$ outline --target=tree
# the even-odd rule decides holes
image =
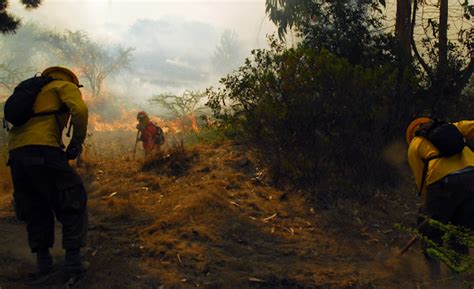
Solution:
[[[394,56],[385,54],[390,50],[384,49],[390,41],[390,36],[383,33],[382,24],[380,20],[382,13],[377,0],[360,0],[356,1],[350,0],[330,1],[314,0],[266,0],[266,10],[269,17],[278,27],[279,38],[284,40],[287,29],[295,29],[302,40],[301,45],[318,51],[327,50],[337,55],[346,58],[353,64],[380,65],[374,62],[376,58],[381,59],[393,60]]]
[[[243,59],[243,54],[240,42],[239,42],[237,33],[235,31],[226,29],[221,35],[220,43],[217,45],[211,60],[213,66],[215,71],[221,74],[226,74],[232,70],[238,67]]]
[[[383,33],[385,27],[381,26],[380,20],[383,15],[378,5],[385,5],[384,1],[358,0],[325,1],[321,0],[266,0],[268,16],[279,28],[280,39],[287,29],[295,26],[301,35],[303,46],[319,51],[324,48],[339,56],[346,58],[353,64],[361,64],[365,66],[374,66],[388,64],[396,65],[400,71],[396,88],[398,97],[412,93],[417,99],[411,102],[420,100],[418,113],[431,113],[439,117],[446,117],[455,110],[453,106],[460,105],[460,94],[468,82],[474,69],[474,63],[472,39],[474,32],[474,27],[467,28],[451,25],[456,31],[451,31],[448,19],[456,16],[459,21],[463,17],[470,18],[472,10],[467,0],[460,4],[465,13],[458,16],[448,11],[447,0],[440,0],[439,6],[420,1],[397,0],[396,40],[388,33]],[[419,77],[423,79],[420,83],[423,87],[420,91],[413,93],[405,90],[411,85],[402,82],[405,73],[411,73],[415,79]],[[432,15],[422,15],[418,8],[419,5],[431,5],[430,10],[439,11],[439,18],[435,20]],[[457,39],[448,39],[448,35],[457,35]],[[416,37],[419,31],[424,31],[424,36]],[[420,18],[424,22],[416,23]]]
[[[8,0],[0,0],[0,34],[14,34],[18,28],[21,22],[18,18],[10,14],[7,10],[9,6]],[[27,9],[32,9],[37,8],[41,4],[41,0],[21,0],[21,2],[25,7]]]
[[[46,29],[34,23],[27,23],[19,28],[14,35],[4,36],[0,44],[0,48],[2,52],[0,55],[0,62],[8,66],[13,69],[20,70],[25,72],[29,70],[34,71],[34,68],[41,67],[47,62],[47,58],[51,55],[51,47],[42,41],[41,40],[42,37],[50,32]],[[58,57],[54,57],[55,61]]]
[[[411,63],[411,50],[412,52],[411,43],[412,36],[411,21],[411,0],[397,0],[396,20],[396,24],[395,33],[399,41],[401,63],[402,67],[408,67]]]
[[[23,80],[23,77],[26,72],[30,72],[32,70],[25,69],[27,70],[21,70],[13,67],[6,64],[0,64],[0,88],[2,88],[8,91],[9,92],[13,91],[14,87],[20,82]]]
[[[181,96],[165,93],[155,95],[148,101],[152,104],[156,104],[161,106],[172,113],[172,114],[180,119],[183,131],[190,127],[192,131],[197,129],[196,118],[197,113],[204,109],[202,105],[202,99],[206,96],[205,92],[199,91],[195,91],[185,90]],[[192,123],[187,125],[187,124],[188,120]]]
[[[457,15],[448,13],[448,0],[440,0],[439,5],[431,5],[430,9],[437,9],[439,16],[438,21],[433,17],[423,17],[424,10],[419,11],[419,5],[430,5],[422,2],[413,1],[411,28],[412,32],[418,29],[422,31],[422,36],[415,39],[415,35],[412,33],[412,49],[419,65],[421,67],[426,79],[427,87],[424,98],[427,100],[426,109],[432,112],[439,117],[446,117],[448,111],[447,107],[454,107],[460,104],[460,96],[463,90],[468,83],[474,70],[474,62],[472,41],[472,37],[474,30],[472,26],[467,29],[461,26],[453,25],[455,31],[450,31],[449,20],[461,20],[462,17],[469,19],[472,15],[468,1],[460,4],[460,8],[465,12]],[[457,39],[448,39],[448,34],[455,35]],[[420,18],[424,21],[419,23],[414,20]]]
[[[106,78],[115,74],[124,69],[129,67],[131,60],[131,52],[134,48],[125,48],[118,46],[109,47],[100,43],[91,40],[87,33],[82,31],[68,31],[64,34],[57,34],[51,33],[42,39],[53,47],[58,54],[67,62],[79,69],[81,74],[87,81],[91,90],[93,97],[100,97],[102,92],[103,85]]]

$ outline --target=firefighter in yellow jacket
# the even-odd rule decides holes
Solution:
[[[470,147],[466,145],[457,154],[447,157],[439,157],[440,151],[425,137],[416,135],[418,131],[433,122],[430,118],[422,117],[412,121],[406,132],[406,140],[408,144],[408,161],[423,199],[423,204],[420,210],[420,220],[424,220],[424,216],[445,223],[462,226],[474,231],[474,154]],[[474,121],[466,120],[453,123],[467,143],[474,140]],[[430,225],[426,222],[420,221],[420,232],[434,242],[441,244],[443,233]],[[439,262],[426,253],[426,244],[422,243],[432,276],[439,275],[440,270]],[[469,254],[469,248],[452,240],[449,245],[460,254]],[[426,167],[425,176],[423,174],[426,160],[431,158]]]
[[[53,269],[53,261],[49,251],[54,241],[54,215],[62,224],[62,245],[65,250],[65,259],[62,272],[71,277],[83,274],[85,270],[80,254],[80,249],[85,243],[87,224],[87,196],[81,178],[69,165],[68,160],[75,159],[81,150],[82,144],[86,136],[88,116],[88,109],[82,98],[78,79],[74,73],[68,69],[61,67],[50,67],[43,71],[41,75],[52,77],[53,81],[45,85],[37,96],[32,109],[37,115],[29,119],[25,124],[18,126],[13,126],[9,132],[8,144],[9,148],[9,164],[14,187],[14,200],[17,216],[26,223],[28,242],[32,252],[37,256],[37,272],[31,276],[37,280],[50,276]],[[62,133],[70,116],[73,129],[73,134],[70,142],[65,151],[63,151]],[[46,114],[52,111],[58,111],[53,114]]]

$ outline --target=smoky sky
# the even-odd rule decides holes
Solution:
[[[207,82],[210,73],[209,60],[219,40],[219,32],[209,24],[194,21],[166,18],[156,20],[140,20],[133,24],[123,37],[128,45],[135,48],[133,53],[134,59],[133,65],[136,75],[144,80],[156,85],[165,87],[178,88],[197,82]]]
[[[107,78],[105,87],[109,93],[117,95],[133,95],[135,99],[145,101],[154,94],[169,92],[178,94],[187,89],[201,90],[211,85],[216,85],[221,75],[212,67],[211,60],[222,33],[227,30],[235,31],[244,56],[250,55],[251,49],[266,46],[266,34],[273,32],[275,28],[269,21],[265,13],[265,0],[223,1],[166,1],[104,0],[100,1],[68,0],[44,0],[41,6],[37,9],[26,11],[17,1],[11,0],[12,12],[26,23],[32,21],[60,33],[65,30],[84,31],[94,39],[102,43],[135,48],[132,52],[132,62],[130,68],[113,77]],[[243,59],[235,63],[243,63]]]

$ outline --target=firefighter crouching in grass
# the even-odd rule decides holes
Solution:
[[[137,114],[138,123],[136,127],[138,130],[137,138],[136,142],[140,141],[143,143],[143,147],[145,154],[145,160],[150,160],[150,159],[159,155],[161,151],[159,146],[163,145],[165,140],[163,130],[159,126],[152,122],[146,112],[142,111]]]
[[[441,246],[443,232],[424,221],[426,217],[446,224],[448,223],[474,230],[474,154],[470,147],[466,144],[474,140],[474,121],[466,120],[450,124],[431,120],[430,118],[422,117],[411,122],[406,131],[406,140],[409,146],[408,151],[408,161],[423,200],[423,204],[419,212],[419,229],[420,233]],[[430,271],[431,277],[436,277],[440,275],[440,262],[426,253],[427,246],[426,242],[422,242],[422,246]],[[447,244],[458,253],[465,255],[469,255],[469,248],[453,239]]]
[[[14,125],[9,132],[8,146],[9,150],[9,163],[14,189],[14,198],[15,210],[19,219],[25,222],[28,235],[28,242],[32,252],[36,254],[37,260],[37,272],[28,277],[29,284],[39,284],[48,280],[56,273],[61,273],[66,280],[81,276],[85,273],[86,265],[82,262],[79,249],[85,245],[87,225],[87,195],[80,176],[70,166],[68,161],[76,158],[81,150],[82,144],[86,136],[88,117],[88,109],[82,98],[78,79],[74,73],[68,69],[61,67],[50,67],[42,72],[42,76],[48,76],[52,78],[48,83],[42,87],[33,104],[33,115],[23,124],[18,126]],[[54,239],[54,215],[62,225],[62,246],[65,250],[65,259],[61,270],[53,270],[53,260],[49,250],[53,245]],[[61,136],[69,117],[74,128],[71,140],[65,151]]]

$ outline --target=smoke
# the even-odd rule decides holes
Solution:
[[[132,67],[130,71],[122,73],[113,79],[108,81],[111,93],[130,96],[139,103],[143,103],[153,95],[166,92],[181,94],[185,89],[202,90],[211,85],[215,84],[222,75],[217,75],[212,67],[211,59],[221,38],[222,31],[211,25],[203,22],[178,19],[168,16],[157,20],[138,20],[124,33],[121,39],[126,39],[126,43],[120,43],[129,47],[134,47]],[[229,67],[228,71],[237,67]],[[247,47],[247,52],[252,48]],[[243,46],[239,48],[244,50]]]
[[[23,31],[19,29],[16,39],[12,38],[10,50],[3,50],[2,59],[4,63],[7,55],[18,67],[27,67],[33,71],[40,71],[50,65],[71,65],[62,62],[46,47],[39,47],[35,30],[39,26],[40,30],[63,33],[67,30],[76,31],[84,31],[92,40],[109,45],[119,45],[125,48],[132,47],[130,69],[108,76],[105,81],[103,92],[118,103],[149,110],[160,113],[161,108],[150,107],[147,101],[154,95],[162,93],[169,93],[180,95],[186,90],[203,90],[211,85],[216,86],[220,78],[240,65],[252,49],[266,46],[265,35],[274,31],[275,27],[269,22],[265,12],[264,1],[212,2],[201,1],[176,3],[172,1],[150,2],[118,1],[80,1],[46,1],[37,9],[28,12],[16,3],[12,3],[12,11],[23,19],[23,23],[37,23]],[[223,69],[217,72],[212,62],[216,49],[221,43],[221,35],[228,30],[235,31],[237,48],[242,54],[235,63],[222,63]],[[74,17],[70,17],[73,10]]]
[[[407,162],[407,148],[406,144],[402,141],[401,140],[399,141],[395,141],[390,144],[384,149],[383,154],[383,159],[392,166],[397,169],[401,171],[402,171],[406,170]]]

